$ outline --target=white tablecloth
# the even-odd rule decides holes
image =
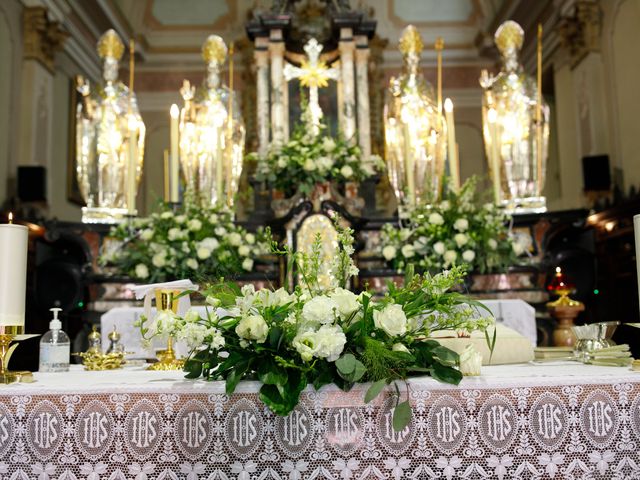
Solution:
[[[134,326],[144,312],[142,307],[119,307],[111,310],[101,316],[101,326],[103,349],[107,348],[109,344],[108,335],[113,329],[114,325],[121,334],[121,341],[127,352],[132,352],[131,358],[155,358],[154,349],[161,349],[165,347],[167,341],[157,338],[152,341],[152,348],[144,348],[139,328]],[[530,340],[535,347],[537,337],[535,315],[535,309],[524,301],[515,299],[509,300],[483,300],[484,304],[492,311],[497,321],[518,332]],[[188,353],[185,345],[178,342],[175,347],[179,355],[183,356]],[[193,307],[203,312],[205,307]]]
[[[400,433],[390,427],[394,404],[393,387],[369,405],[362,402],[367,385],[359,385],[347,394],[330,385],[317,392],[310,388],[301,394],[301,403],[288,418],[271,415],[257,397],[257,382],[241,382],[235,394],[226,396],[223,383],[185,380],[180,372],[150,372],[135,368],[108,372],[85,372],[77,369],[61,374],[35,373],[36,384],[13,384],[0,389],[0,473],[2,479],[127,480],[170,479],[174,480],[411,479],[589,479],[638,478],[640,474],[640,374],[621,368],[587,366],[573,363],[485,367],[481,378],[465,378],[459,386],[443,385],[430,378],[411,379],[408,388],[400,387],[404,399],[409,395],[413,411],[412,423]]]

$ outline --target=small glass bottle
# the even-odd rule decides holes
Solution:
[[[66,333],[62,330],[62,324],[58,317],[61,308],[50,308],[53,313],[53,318],[50,323],[50,330],[42,336],[40,343],[39,372],[65,372],[69,370],[70,356],[70,340]]]

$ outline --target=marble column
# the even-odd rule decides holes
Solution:
[[[343,100],[342,105],[343,120],[342,133],[346,139],[355,142],[356,122],[356,109],[355,94],[354,71],[354,56],[355,44],[351,28],[342,28],[340,32],[339,50],[340,54],[342,89],[342,96]]]
[[[254,53],[256,66],[256,78],[257,82],[256,89],[256,105],[258,144],[258,152],[260,156],[265,155],[269,144],[269,69],[268,62],[269,58],[268,43],[268,39],[261,37],[257,37],[255,41],[255,49]]]
[[[366,36],[358,36],[356,42],[356,49],[355,53],[356,61],[357,106],[358,141],[364,157],[369,157],[371,153],[370,113],[368,82],[368,64],[369,52],[367,38]]]
[[[283,71],[284,53],[284,44],[281,30],[272,30],[268,46],[271,62],[271,119],[272,141],[281,144],[285,141],[285,100],[282,87],[284,79]]]

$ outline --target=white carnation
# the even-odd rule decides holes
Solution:
[[[173,217],[173,212],[169,211],[165,211],[159,216],[163,219],[169,219]]]
[[[205,247],[200,247],[198,248],[196,253],[198,258],[202,260],[204,260],[208,259],[211,255],[211,250]]]
[[[316,168],[316,166],[313,160],[314,159],[309,158],[308,157],[303,166],[303,169],[306,171],[314,171]]]
[[[469,239],[467,235],[462,233],[459,233],[454,236],[454,240],[456,243],[458,247],[462,247],[468,243]]]
[[[217,214],[211,214],[208,219],[211,224],[213,224],[217,223],[219,219]]]
[[[245,237],[245,241],[249,244],[251,245],[255,244],[256,239],[255,235],[251,233],[247,233]]]
[[[328,152],[330,152],[334,150],[336,146],[335,142],[332,138],[328,137],[324,137],[323,140],[322,145],[324,150]]]
[[[224,237],[222,236],[226,235],[227,231],[224,227],[218,226],[220,227],[216,227],[214,231],[216,235],[220,236],[218,237]]]
[[[316,343],[315,356],[319,358],[323,358],[330,362],[336,361],[340,356],[346,343],[346,337],[341,327],[334,325],[324,325],[315,333]]]
[[[239,247],[238,250],[239,255],[246,257],[249,256],[250,252],[250,250],[249,246],[245,245],[243,245]]]
[[[135,273],[136,277],[142,279],[146,279],[149,275],[148,267],[144,264],[137,264],[135,268]]]
[[[258,343],[264,343],[267,338],[269,328],[263,317],[259,315],[250,315],[242,318],[236,327],[235,332],[240,337],[247,340],[254,340]]]
[[[305,320],[313,324],[328,324],[333,323],[335,316],[335,311],[338,310],[338,304],[332,299],[323,295],[319,295],[306,302],[303,307],[302,314]]]
[[[465,218],[460,218],[455,221],[454,225],[454,229],[455,229],[460,232],[463,232],[467,230],[469,226],[469,221]]]
[[[345,165],[341,168],[340,172],[343,177],[347,179],[351,177],[353,174],[353,170],[349,165]]]
[[[408,244],[403,246],[401,250],[402,254],[405,258],[410,258],[414,256],[415,254],[415,249],[413,245]]]
[[[175,221],[180,224],[184,223],[185,222],[187,218],[186,215],[182,214],[175,217]]]
[[[498,245],[497,241],[493,238],[490,238],[487,243],[488,243],[489,248],[493,250],[496,250]]]
[[[383,248],[382,253],[384,258],[388,261],[389,261],[393,260],[396,256],[397,255],[397,251],[395,247],[390,245],[388,245]]]
[[[445,252],[446,248],[443,242],[439,241],[440,242],[435,243],[433,247],[434,251],[439,255],[443,255]]]
[[[146,229],[142,231],[140,235],[140,239],[143,241],[148,241],[152,239],[154,234],[153,230],[149,229]]]
[[[395,304],[389,304],[382,309],[374,311],[373,315],[374,323],[377,328],[382,330],[391,337],[403,335],[407,332],[407,319],[401,305]]]
[[[173,241],[179,239],[182,235],[182,231],[178,228],[175,227],[168,230],[168,237],[170,241]]]
[[[152,258],[152,263],[155,267],[160,268],[164,267],[166,264],[166,256],[164,252],[163,252],[155,254]]]
[[[428,218],[428,222],[435,225],[441,225],[445,222],[443,218],[439,213],[435,212],[430,214]]]
[[[439,205],[440,209],[444,211],[448,211],[449,210],[451,206],[449,201],[447,200],[443,200]]]
[[[472,250],[467,250],[463,252],[462,256],[463,260],[470,263],[471,262],[474,260],[476,255],[474,251]]]
[[[219,241],[215,238],[211,237],[208,237],[199,242],[200,247],[206,248],[212,251],[217,249],[219,246]]]

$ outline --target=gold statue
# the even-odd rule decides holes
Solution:
[[[400,205],[413,206],[437,201],[441,193],[446,153],[446,128],[443,116],[434,94],[432,86],[424,79],[418,68],[423,42],[416,28],[410,25],[404,30],[400,40],[400,48],[404,61],[404,70],[400,77],[391,79],[384,112],[386,159],[389,179]]]
[[[483,90],[483,133],[490,174],[493,181],[495,202],[514,212],[546,212],[546,200],[542,193],[545,179],[549,132],[549,108],[542,98],[541,91],[541,29],[538,40],[538,77],[537,82],[525,72],[517,57],[524,41],[524,31],[516,22],[508,21],[500,26],[495,34],[495,42],[502,57],[503,67],[496,77],[483,70],[480,81]]]
[[[180,92],[184,100],[184,105],[180,113],[180,126],[179,156],[188,192],[196,195],[205,204],[225,204],[232,207],[241,172],[245,137],[245,130],[233,90],[233,76],[232,49],[230,53],[230,76],[229,89],[221,84],[220,69],[227,55],[227,48],[222,38],[216,35],[210,35],[202,46],[202,56],[207,65],[207,73],[205,84],[197,90],[186,79]]]
[[[103,62],[103,80],[92,89],[88,81],[81,76],[76,77],[77,90],[82,95],[82,102],[78,105],[76,119],[76,147],[77,175],[80,191],[86,203],[83,209],[83,221],[90,223],[113,223],[119,221],[126,214],[135,211],[134,205],[127,205],[127,187],[132,182],[137,186],[142,172],[144,151],[145,127],[139,112],[135,95],[128,87],[118,80],[118,64],[124,52],[124,45],[114,30],[108,30],[100,39],[97,46],[98,53]],[[135,152],[133,161],[130,162],[131,152]],[[135,179],[129,178],[131,173],[135,174]],[[129,168],[132,162],[134,168]],[[135,142],[132,149],[131,142]]]

